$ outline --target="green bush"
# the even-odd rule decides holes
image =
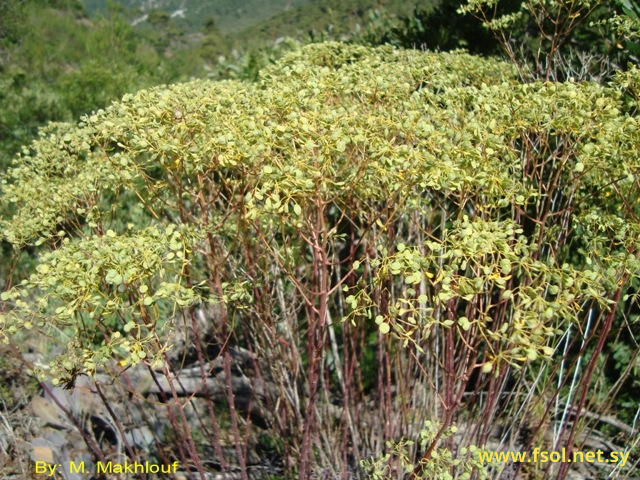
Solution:
[[[59,357],[48,359],[52,370],[33,373],[70,386],[77,375],[120,365],[147,363],[173,379],[166,357],[170,332],[181,327],[177,318],[208,302],[218,306],[215,329],[221,344],[245,345],[266,363],[255,365],[279,385],[272,427],[281,436],[288,472],[307,479],[312,472],[359,472],[360,459],[383,456],[386,441],[419,437],[427,419],[439,425],[404,453],[419,478],[447,469],[432,456],[455,422],[466,435],[446,439],[449,456],[472,444],[485,445],[497,426],[522,450],[542,441],[544,425],[556,421],[563,447],[577,447],[576,419],[561,418],[563,403],[596,409],[587,400],[613,395],[597,379],[600,355],[619,316],[635,307],[635,297],[622,297],[638,276],[638,120],[626,111],[621,90],[635,94],[636,70],[608,88],[592,83],[519,83],[511,66],[461,53],[433,53],[329,44],[311,45],[262,70],[258,83],[200,81],[143,90],[72,124],[53,124],[17,158],[2,182],[2,203],[16,212],[0,221],[1,238],[17,248],[34,248],[40,256],[35,273],[1,295],[6,307],[0,317],[0,340],[11,343],[15,334],[26,330],[61,340]],[[375,379],[362,379],[365,368]],[[360,365],[366,357],[376,365]]]

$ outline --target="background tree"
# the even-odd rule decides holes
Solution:
[[[449,51],[457,49],[464,49],[474,54],[487,55],[497,55],[501,53],[501,45],[492,33],[473,17],[460,15],[458,11],[467,2],[458,0],[444,0],[431,5],[415,5],[413,11],[406,13],[398,18],[393,18],[387,10],[376,10],[363,32],[355,36],[355,41],[373,46],[385,44],[391,44],[398,47],[407,48],[422,48],[437,51]],[[501,11],[511,12],[519,7],[519,2],[504,2],[506,6],[501,6]]]
[[[505,2],[470,0],[467,5],[461,8],[462,12],[472,14],[481,21],[488,30],[492,32],[501,43],[507,56],[519,69],[523,78],[542,78],[549,80],[565,81],[571,78],[599,81],[610,80],[617,69],[627,69],[627,63],[638,58],[634,41],[638,21],[633,1],[624,2],[617,0],[594,2],[590,0],[570,2],[558,1],[544,2],[528,1],[522,2],[518,10],[505,13],[499,9]],[[629,48],[624,49],[625,38],[629,40]]]

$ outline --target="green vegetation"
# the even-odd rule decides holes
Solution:
[[[640,22],[638,6],[634,0],[614,0],[597,2],[586,0],[568,2],[554,1],[545,6],[537,2],[524,2],[520,5],[516,2],[502,2],[512,6],[505,11],[494,11],[495,2],[482,0],[471,0],[460,10],[472,14],[501,41],[504,52],[519,69],[523,79],[542,78],[549,80],[565,81],[571,78],[597,81],[610,80],[615,71],[627,68],[629,62],[638,62],[637,42]]]
[[[380,10],[367,15],[369,22],[346,43],[324,42],[301,47],[293,40],[219,64],[209,78],[156,86],[197,76],[230,46],[214,21],[204,25],[197,44],[167,13],[152,11],[146,29],[134,30],[113,5],[109,16],[89,21],[76,3],[45,7],[35,2],[12,3],[3,27],[0,96],[10,101],[1,112],[3,155],[14,160],[1,178],[0,239],[14,261],[4,265],[0,338],[39,381],[71,389],[86,378],[121,379],[142,369],[160,392],[161,404],[143,397],[134,382],[102,382],[95,389],[104,405],[114,404],[110,391],[124,389],[133,409],[145,403],[165,412],[171,435],[151,434],[143,452],[130,445],[133,430],[163,431],[140,415],[128,421],[110,409],[113,443],[84,438],[96,459],[125,452],[129,458],[177,458],[204,479],[209,464],[250,477],[250,437],[278,460],[278,474],[288,478],[498,478],[505,465],[482,465],[478,450],[593,450],[596,437],[632,454],[620,475],[637,476],[638,359],[640,198],[640,77],[634,47],[640,17],[634,2],[530,2],[520,5],[473,0],[464,9],[485,24],[496,40],[485,53],[505,52],[510,62],[454,51],[435,52],[395,47],[422,43],[448,51],[476,42],[481,30],[428,28],[429,21],[446,16],[459,2],[417,8],[400,15]],[[302,15],[296,25],[321,36],[346,35],[350,14],[363,18],[349,3],[322,12],[314,2],[277,17],[311,12],[341,22],[331,29]],[[514,464],[515,474],[528,478],[566,478],[570,464]],[[169,356],[178,336],[193,330],[194,365],[177,365]],[[197,400],[176,376],[184,369],[198,372]],[[38,364],[25,361],[26,346],[47,341]],[[590,58],[582,55],[597,33],[605,34]],[[242,398],[234,381],[251,379]],[[37,19],[45,8],[48,22]]]
[[[225,34],[244,30],[257,23],[268,20],[279,13],[311,2],[311,0],[272,0],[268,1],[254,0],[191,0],[187,3],[180,0],[164,0],[149,2],[138,0],[123,0],[118,2],[128,12],[128,16],[133,20],[144,22],[145,15],[151,16],[155,12],[164,12],[175,20],[179,26],[191,31],[196,31],[204,27],[206,23],[213,19]],[[91,17],[105,12],[108,4],[101,0],[85,0],[84,4]]]
[[[508,65],[462,54],[435,54],[323,44],[296,51],[262,72],[258,84],[200,81],[141,91],[72,125],[51,125],[18,159],[6,178],[3,201],[15,204],[16,215],[2,221],[3,238],[19,249],[27,245],[40,251],[36,273],[2,295],[11,307],[1,318],[5,343],[24,329],[50,337],[73,338],[49,364],[52,382],[72,385],[80,371],[92,374],[118,357],[120,366],[148,362],[155,368],[170,368],[163,356],[173,324],[166,320],[208,301],[221,309],[218,333],[266,356],[274,367],[267,373],[285,387],[290,369],[300,370],[309,396],[303,407],[289,404],[287,421],[276,426],[303,478],[314,468],[350,469],[337,446],[345,439],[354,458],[364,459],[369,437],[382,442],[409,435],[417,425],[434,418],[442,423],[426,450],[430,452],[453,422],[480,426],[472,442],[483,445],[493,427],[509,425],[514,436],[550,421],[547,405],[566,402],[606,399],[610,386],[592,383],[604,341],[616,327],[616,311],[632,313],[635,303],[621,298],[638,277],[636,204],[625,200],[637,197],[637,118],[627,114],[617,86],[607,88],[586,82],[520,84]],[[377,349],[373,382],[381,396],[358,387],[354,374],[364,349]],[[314,410],[329,411],[328,392],[341,392],[352,431]],[[494,410],[505,394],[522,395],[523,381],[547,393],[510,406],[500,415]],[[377,417],[386,418],[399,411],[391,428],[355,408],[361,402],[372,401]],[[331,441],[323,450],[327,465],[312,454],[312,437],[323,434]],[[578,374],[579,382],[554,394],[547,389],[566,380]],[[279,346],[279,339],[301,348],[295,356]],[[619,86],[637,77],[634,70],[616,81]],[[360,339],[375,326],[379,334],[365,343]],[[560,361],[564,369],[547,371],[547,365]],[[585,346],[578,352],[569,347],[577,341]],[[292,391],[277,400],[291,402]],[[460,409],[463,397],[473,408]],[[562,425],[572,437],[575,426]],[[320,360],[331,354],[332,364]]]
[[[203,64],[195,55],[169,44],[161,45],[162,31],[157,32],[155,37],[140,37],[115,10],[103,18],[90,21],[84,16],[81,5],[73,1],[63,5],[50,5],[46,2],[32,1],[21,2],[9,0],[12,6],[14,18],[20,19],[12,34],[2,39],[2,62],[0,66],[0,97],[2,104],[0,111],[0,165],[4,168],[20,147],[33,139],[38,129],[49,121],[73,121],[83,114],[106,106],[126,93],[147,86],[190,79],[192,75],[204,76]],[[171,59],[165,58],[172,48],[174,53]]]
[[[261,22],[235,34],[231,37],[240,44],[254,46],[262,44],[287,36],[295,38],[308,38],[316,42],[326,40],[351,40],[359,37],[370,23],[375,23],[378,17],[384,12],[384,22],[387,27],[391,27],[393,21],[402,16],[410,16],[414,6],[414,2],[406,2],[399,0],[384,2],[384,10],[379,0],[351,0],[347,1],[330,0],[319,2],[312,2],[281,13],[266,21]],[[430,11],[434,4],[434,0],[416,0],[415,7]]]

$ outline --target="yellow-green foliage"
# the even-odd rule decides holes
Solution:
[[[473,370],[489,378],[510,367],[523,368],[542,358],[549,362],[563,332],[585,322],[585,308],[603,313],[615,307],[616,292],[637,278],[639,133],[636,117],[626,114],[617,88],[585,83],[518,83],[509,65],[460,53],[432,53],[364,48],[333,43],[308,46],[263,71],[257,84],[199,81],[141,91],[82,119],[78,125],[51,125],[17,160],[2,182],[2,201],[16,213],[1,220],[2,238],[16,246],[39,245],[40,261],[36,273],[2,297],[9,305],[0,318],[0,340],[11,342],[13,333],[27,327],[51,336],[62,328],[75,338],[53,372],[59,382],[80,371],[92,372],[116,354],[126,363],[161,358],[172,313],[206,299],[251,319],[256,338],[273,338],[286,311],[278,293],[320,320],[309,328],[323,331],[332,316],[369,331],[376,320],[380,333],[391,333],[412,350],[441,358],[456,356],[455,371],[446,371],[434,363],[428,385],[436,391],[449,380],[459,395]],[[451,335],[453,351],[433,347],[435,339]],[[315,333],[302,328],[297,334],[301,346]],[[393,402],[411,401],[412,388]],[[268,301],[274,307],[265,313],[257,310]]]

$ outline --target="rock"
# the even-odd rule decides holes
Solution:
[[[53,446],[46,440],[42,438],[35,438],[31,443],[32,448],[30,458],[35,462],[45,462],[48,464],[55,464],[56,462]]]
[[[54,402],[37,396],[32,398],[30,406],[32,413],[42,422],[43,426],[49,426],[54,428],[63,429],[69,428],[71,426],[69,421],[60,410]]]

